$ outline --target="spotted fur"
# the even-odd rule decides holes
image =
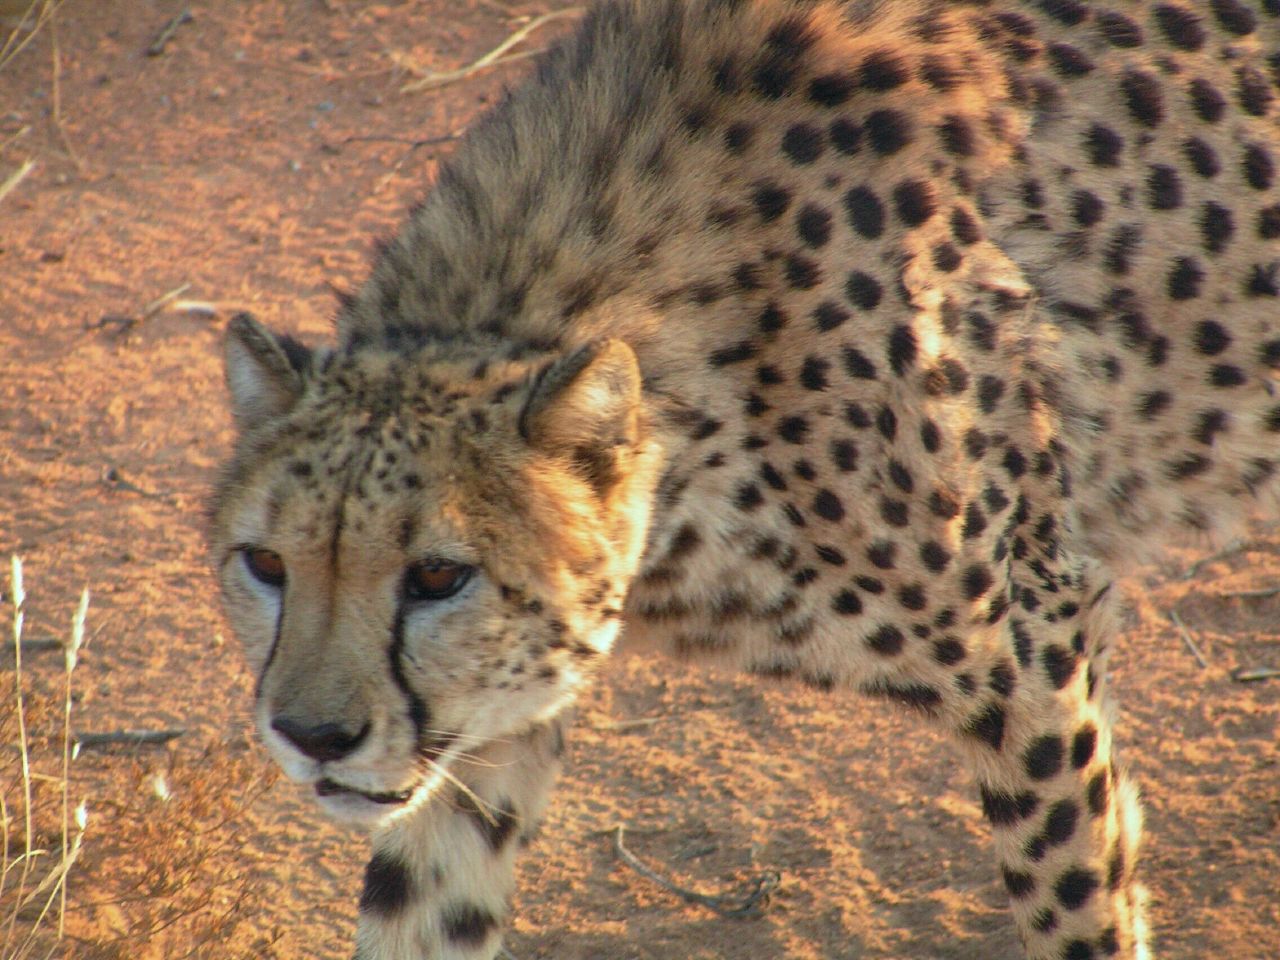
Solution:
[[[360,906],[361,960],[493,958],[507,911],[517,839],[531,834],[555,775],[565,711],[625,628],[628,640],[826,689],[850,688],[918,710],[949,731],[975,778],[1026,955],[1036,960],[1150,956],[1135,866],[1140,822],[1133,788],[1113,758],[1104,659],[1116,631],[1111,571],[1172,532],[1219,530],[1260,498],[1273,506],[1280,449],[1280,56],[1280,6],[1275,0],[1104,4],[1059,0],[954,3],[799,0],[615,0],[603,4],[462,142],[425,201],[378,254],[370,280],[341,306],[338,347],[313,352],[239,317],[228,336],[228,375],[240,436],[217,496],[213,540],[229,614],[258,674],[258,718],[271,751],[335,813],[374,825],[374,849]],[[467,572],[454,595],[425,598],[413,577]]]

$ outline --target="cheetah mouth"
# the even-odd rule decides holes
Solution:
[[[325,778],[314,784],[317,797],[355,796],[379,805],[398,805],[406,803],[410,800],[413,794],[413,789],[390,792],[372,793],[359,790],[339,783],[329,778]]]

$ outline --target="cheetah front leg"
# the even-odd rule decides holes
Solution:
[[[975,766],[985,816],[992,824],[998,859],[1019,931],[1031,960],[1149,959],[1143,893],[1133,875],[1142,821],[1136,791],[1112,758],[1112,737],[1103,660],[1116,628],[1108,587],[1080,573],[1054,577],[1041,566],[1021,591],[1036,598],[1008,617],[1005,635],[1014,658],[992,668],[981,704],[960,728]]]
[[[375,834],[359,907],[356,960],[493,960],[501,948],[501,935],[514,886],[514,864],[518,848],[531,837],[543,812],[560,767],[565,717],[539,725],[521,737],[489,743],[452,765],[452,772],[461,786],[447,785],[419,811],[396,821]]]

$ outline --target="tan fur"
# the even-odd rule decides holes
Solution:
[[[1280,151],[1276,139],[1280,7],[1275,2],[1187,4],[836,2],[774,0],[620,0],[605,4],[462,142],[430,193],[340,312],[338,349],[310,353],[242,318],[230,331],[227,371],[241,437],[216,499],[213,543],[230,617],[258,674],[258,715],[266,741],[291,777],[314,785],[338,815],[378,825],[358,935],[361,960],[490,960],[498,949],[516,833],[537,821],[554,776],[561,715],[624,630],[627,640],[823,688],[850,687],[918,709],[951,732],[976,777],[1028,958],[1149,957],[1142,891],[1133,875],[1141,822],[1134,789],[1112,757],[1105,663],[1116,629],[1111,570],[1174,531],[1212,531],[1275,492],[1280,445]],[[423,563],[474,571],[455,597],[421,600],[411,579]],[[284,581],[252,572],[255,548],[282,559]]]

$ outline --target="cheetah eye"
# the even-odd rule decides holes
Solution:
[[[242,553],[246,567],[254,578],[267,585],[276,588],[282,587],[286,578],[286,571],[284,561],[278,553],[263,548],[251,547],[244,547]]]
[[[470,579],[474,571],[474,567],[440,558],[430,558],[410,565],[404,577],[403,590],[406,599],[416,602],[441,600],[456,594]]]

